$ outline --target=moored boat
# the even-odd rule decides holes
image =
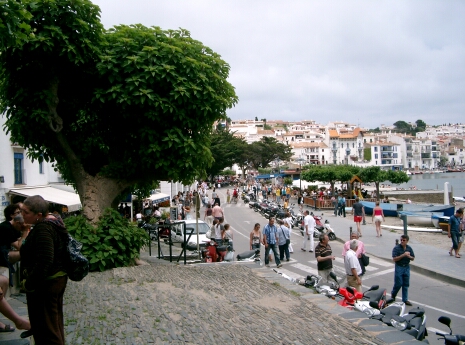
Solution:
[[[414,204],[392,203],[380,203],[380,206],[383,210],[385,216],[397,217],[399,211],[422,212],[443,212],[445,216],[452,216],[455,212],[455,205],[436,205]],[[371,215],[375,206],[376,206],[375,202],[360,201],[364,207],[366,215]]]
[[[399,211],[398,213],[399,217],[405,215],[407,220],[407,225],[413,225],[429,227],[433,226],[437,228],[439,227],[439,218],[444,216],[443,212],[423,212]]]

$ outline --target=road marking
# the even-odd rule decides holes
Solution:
[[[393,266],[393,262],[390,262],[370,256],[370,263],[372,263],[380,266],[389,267]]]
[[[371,279],[371,278],[383,275],[394,272],[394,268],[390,268],[392,269],[389,269],[375,273],[365,276],[362,277],[363,280]]]

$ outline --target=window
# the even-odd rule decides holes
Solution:
[[[44,174],[44,172],[43,161],[41,162],[39,162],[39,174]]]
[[[378,159],[378,154],[375,154],[375,159]]]
[[[23,154],[21,153],[14,153],[14,170],[15,184],[23,184]]]
[[[378,152],[378,147],[374,147],[374,152]]]

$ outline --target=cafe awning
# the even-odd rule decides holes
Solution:
[[[148,198],[154,203],[160,203],[166,201],[170,199],[170,196],[166,194],[162,193],[155,193],[157,194],[153,194]]]
[[[80,199],[78,194],[55,188],[48,186],[44,187],[28,188],[16,188],[10,189],[9,193],[27,197],[35,195],[39,195],[43,197],[48,202],[57,204],[65,206],[68,208],[68,212],[73,212],[81,210],[81,204]]]

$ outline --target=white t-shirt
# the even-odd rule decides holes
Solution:
[[[304,217],[304,228],[305,230],[307,225],[308,227],[308,231],[310,232],[314,232],[314,228],[316,224],[315,220],[314,219],[311,215],[308,215]]]
[[[216,226],[215,224],[215,239],[219,239],[222,240],[222,233],[221,233],[224,228],[225,227],[221,224],[217,224]]]
[[[362,273],[362,268],[361,270],[360,264],[355,252],[353,250],[349,249],[346,253],[344,261],[345,270],[347,275],[353,275],[351,269],[355,267],[358,276]]]

